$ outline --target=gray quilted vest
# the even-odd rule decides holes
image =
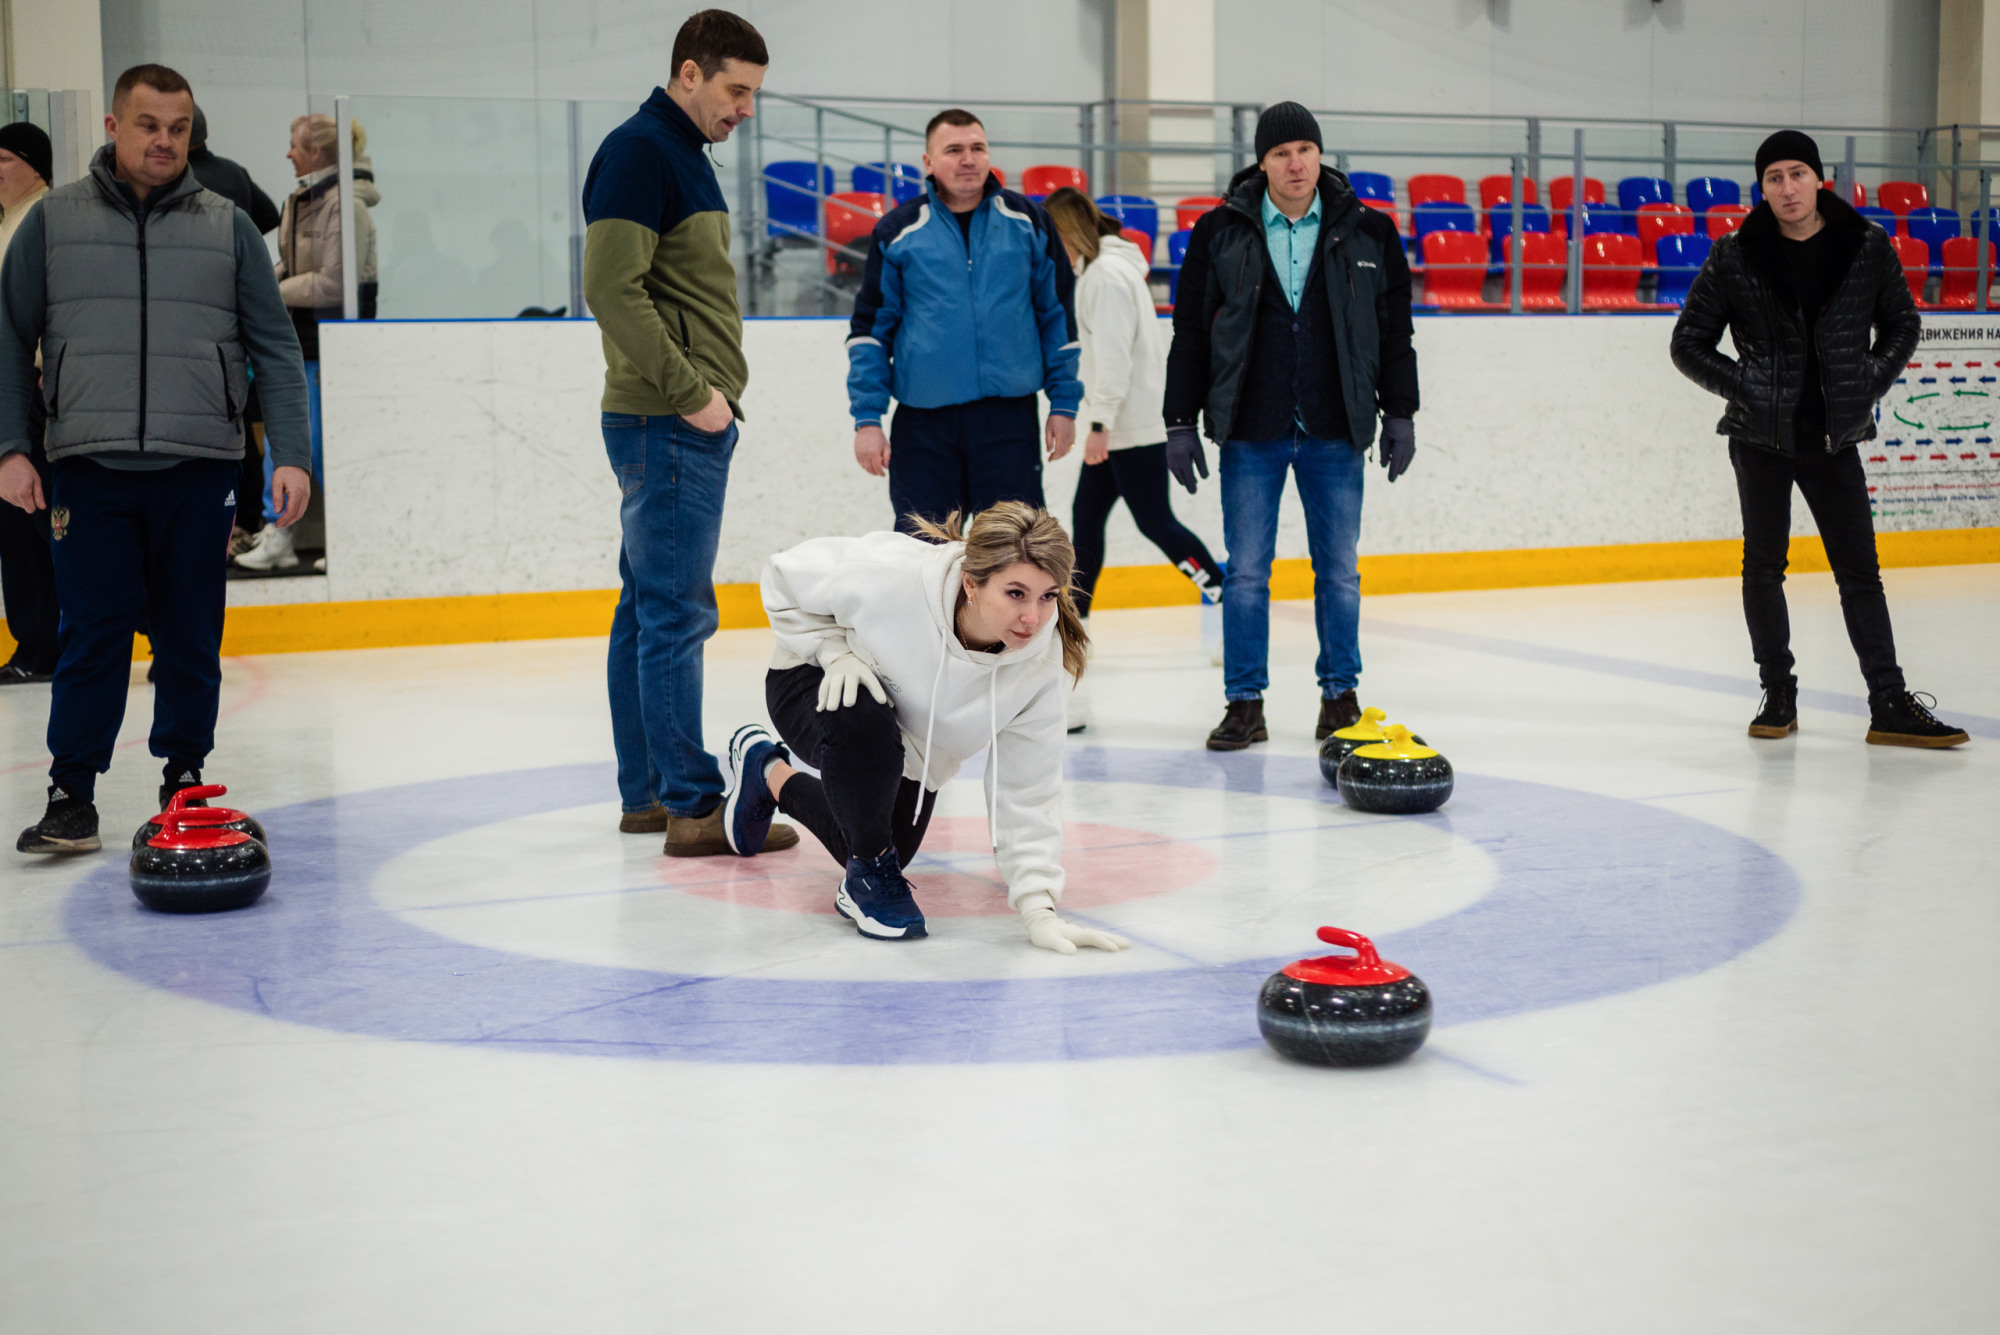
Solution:
[[[41,202],[46,233],[47,317],[42,347],[44,397],[49,417],[45,447],[51,461],[74,455],[139,451],[197,458],[238,459],[244,450],[241,417],[247,392],[246,357],[238,328],[234,204],[202,187],[190,171],[155,199],[141,220],[116,184],[109,145],[96,154],[87,178],[52,190]]]

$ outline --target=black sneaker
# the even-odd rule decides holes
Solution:
[[[909,940],[927,936],[924,917],[901,870],[897,852],[892,848],[875,858],[849,857],[845,877],[836,896],[836,911],[854,923],[861,936],[880,940]]]
[[[1749,725],[1748,735],[1759,738],[1783,738],[1798,730],[1796,683],[1787,685],[1767,687],[1762,698],[1758,712]]]
[[[1206,742],[1207,750],[1230,751],[1243,749],[1254,743],[1268,740],[1261,699],[1227,702],[1224,719],[1209,735]]]
[[[37,671],[23,665],[16,661],[10,661],[4,665],[0,665],[0,686],[41,683],[51,682],[53,678],[53,671]]]
[[[1871,744],[1904,746],[1922,748],[1948,748],[1966,743],[1971,739],[1965,731],[1940,721],[1930,712],[1936,703],[1934,697],[1901,689],[1870,696],[1871,724],[1865,740]]]
[[[36,854],[71,854],[95,852],[101,848],[98,814],[91,800],[73,796],[60,786],[52,785],[48,789],[49,799],[45,814],[37,824],[24,830],[17,841],[17,851]]]
[[[199,769],[188,767],[181,768],[177,771],[170,767],[166,773],[166,777],[159,790],[159,810],[164,812],[174,794],[186,788],[200,786],[202,782]],[[191,799],[183,804],[187,807],[207,807],[206,799]]]
[[[1315,731],[1315,740],[1323,741],[1340,729],[1352,727],[1360,721],[1362,713],[1355,690],[1350,689],[1335,697],[1322,697],[1318,722]]]

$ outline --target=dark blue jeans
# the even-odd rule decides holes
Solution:
[[[1321,440],[1297,430],[1287,436],[1264,442],[1229,441],[1222,447],[1220,465],[1224,527],[1228,561],[1222,596],[1226,698],[1231,701],[1258,699],[1268,686],[1269,578],[1275,551],[1280,503],[1288,470],[1294,476],[1304,510],[1314,581],[1315,622],[1320,646],[1315,669],[1322,696],[1330,698],[1355,687],[1362,667],[1358,643],[1360,596],[1357,550],[1363,493],[1365,455],[1347,440]]]
[[[697,431],[681,418],[604,413],[602,427],[609,461],[621,488],[621,591],[609,640],[608,682],[621,802],[627,811],[645,810],[657,802],[678,816],[700,815],[713,806],[724,790],[720,768],[702,744],[703,646],[717,629],[719,618],[712,580],[730,461],[738,435],[734,422],[718,435]]]
[[[241,471],[237,461],[187,460],[158,472],[114,470],[81,458],[56,464],[51,513],[51,546],[60,611],[60,654],[53,681],[48,732],[52,780],[79,796],[92,796],[96,774],[107,772],[126,706],[134,629],[146,625],[154,656],[154,721],[149,744],[154,756],[199,769],[213,747],[221,678],[219,656],[225,609],[227,552]]]

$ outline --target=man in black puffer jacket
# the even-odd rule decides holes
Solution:
[[[1224,204],[1202,217],[1193,230],[1181,270],[1164,402],[1168,467],[1191,493],[1207,469],[1195,422],[1218,444],[1228,565],[1223,590],[1225,716],[1206,741],[1210,750],[1236,750],[1267,739],[1261,696],[1268,685],[1269,577],[1287,471],[1295,478],[1305,513],[1320,653],[1315,667],[1322,699],[1315,735],[1319,740],[1358,721],[1360,591],[1357,550],[1366,455],[1381,415],[1382,462],[1392,483],[1412,462],[1418,393],[1408,264],[1391,218],[1360,203],[1343,174],[1321,165],[1321,134],[1314,116],[1298,103],[1284,101],[1263,111],[1254,137],[1258,163],[1236,174]]]
[[[1875,437],[1874,409],[1918,345],[1921,322],[1889,237],[1831,192],[1821,190],[1822,166],[1816,144],[1802,132],[1782,131],[1770,136],[1757,152],[1756,169],[1765,198],[1737,232],[1719,238],[1692,286],[1671,340],[1673,363],[1690,379],[1728,402],[1717,432],[1729,438],[1744,528],[1743,603],[1765,696],[1749,734],[1781,738],[1797,730],[1797,691],[1783,583],[1790,537],[1790,496],[1796,483],[1816,519],[1838,586],[1846,625],[1869,689],[1871,744],[1948,747],[1968,741],[1966,733],[1941,722],[1904,686],[1879,572],[1867,482],[1855,445]],[[1733,335],[1735,359],[1717,351],[1724,329]]]

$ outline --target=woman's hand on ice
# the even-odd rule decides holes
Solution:
[[[1129,947],[1130,941],[1117,935],[1062,920],[1052,908],[1040,907],[1029,911],[1024,917],[1030,942],[1037,947],[1067,955],[1074,954],[1080,946],[1109,951],[1118,951]]]
[[[865,686],[880,704],[888,704],[886,693],[872,670],[853,653],[838,656],[826,666],[818,694],[817,707],[821,712],[854,706],[860,688]]]

